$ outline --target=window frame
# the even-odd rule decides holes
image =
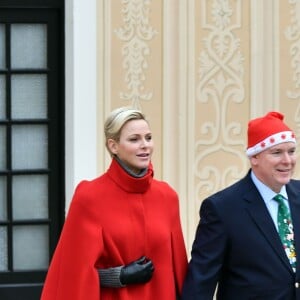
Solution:
[[[45,224],[49,225],[49,262],[56,246],[64,220],[65,202],[65,169],[64,171],[65,163],[64,159],[65,147],[65,135],[64,116],[65,112],[64,103],[64,28],[64,1],[44,1],[42,5],[48,5],[51,3],[52,7],[30,6],[30,2],[42,2],[42,1],[26,1],[26,7],[19,6],[23,1],[2,1],[0,8],[1,24],[22,23],[46,23],[48,26],[48,36],[47,57],[49,69],[40,71],[48,75],[47,95],[48,99],[48,119],[39,122],[35,119],[17,120],[5,119],[7,120],[0,120],[0,124],[10,127],[16,124],[23,124],[44,123],[48,125],[48,162],[49,170],[38,170],[26,172],[26,170],[13,170],[8,164],[8,169],[0,171],[0,175],[7,175],[8,199],[9,197],[7,222],[1,220],[0,225],[7,225],[9,229],[8,232],[8,243],[9,259],[8,263],[9,271],[0,271],[0,296],[9,293],[14,290],[18,293],[25,295],[29,288],[31,291],[28,295],[36,294],[41,288],[43,282],[46,275],[47,269],[43,270],[13,271],[12,266],[12,225],[39,224]],[[49,174],[48,197],[48,203],[49,215],[48,219],[38,220],[27,220],[22,221],[12,220],[12,190],[11,183],[13,175],[24,174],[34,174]],[[35,70],[24,69],[20,70],[0,70],[0,74],[4,74],[10,78],[12,73],[17,74],[40,73]],[[6,110],[10,109],[11,88],[10,84],[10,80],[6,80]],[[6,43],[7,47],[6,52],[6,59],[9,60],[8,50],[9,45],[9,31],[6,29]],[[11,137],[10,133],[7,137],[6,151],[11,153]],[[53,5],[54,2],[61,2],[59,4]],[[7,110],[7,117],[11,115]],[[6,62],[10,65],[10,61]]]

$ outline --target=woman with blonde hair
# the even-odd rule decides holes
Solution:
[[[177,194],[166,182],[155,180],[151,159],[154,146],[151,131],[147,120],[141,111],[128,107],[122,107],[111,112],[104,125],[106,147],[112,158],[109,168],[102,176],[90,181],[82,181],[76,188],[61,236],[50,265],[42,295],[42,300],[154,300],[174,300],[180,294],[187,267],[187,259],[179,215],[179,203]]]

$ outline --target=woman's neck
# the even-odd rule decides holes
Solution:
[[[138,172],[140,173],[136,173],[131,170],[118,156],[114,156],[114,157],[116,160],[126,172],[130,175],[134,177],[139,178],[143,177],[147,172],[148,168],[142,169]]]

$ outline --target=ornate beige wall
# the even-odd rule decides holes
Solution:
[[[182,222],[188,250],[190,249],[198,219],[198,212],[201,201],[210,194],[219,190],[244,176],[249,166],[245,154],[247,123],[250,118],[263,114],[269,110],[281,110],[286,116],[287,123],[300,135],[299,93],[300,83],[299,65],[300,61],[300,1],[260,0],[160,0],[104,0],[98,2],[98,108],[99,140],[98,144],[99,160],[98,165],[99,171],[103,171],[107,166],[109,159],[104,149],[102,127],[105,117],[112,108],[124,105],[134,105],[142,109],[149,119],[152,127],[156,148],[154,158],[155,174],[157,178],[168,181],[177,191],[180,197]],[[296,176],[300,175],[298,170]]]

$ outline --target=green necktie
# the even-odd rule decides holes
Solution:
[[[278,226],[278,232],[282,242],[283,246],[294,272],[296,271],[296,255],[294,243],[294,237],[293,226],[291,216],[289,211],[287,207],[284,202],[284,199],[282,195],[279,194],[274,197],[274,200],[278,202],[278,214],[277,218]]]

